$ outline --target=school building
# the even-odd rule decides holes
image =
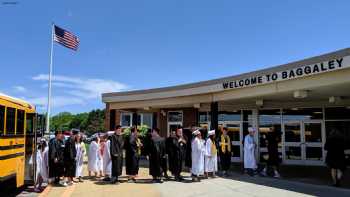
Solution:
[[[348,161],[350,156],[350,48],[290,63],[252,72],[234,76],[188,84],[162,88],[102,94],[102,99],[106,106],[106,128],[112,130],[118,123],[124,127],[143,124],[160,128],[162,136],[167,136],[171,130],[180,125],[184,127],[197,126],[219,130],[221,126],[228,127],[233,149],[232,162],[242,162],[243,151],[242,142],[243,138],[248,132],[248,127],[254,127],[258,131],[255,136],[258,144],[257,157],[260,162],[267,159],[267,150],[265,141],[266,135],[274,129],[280,132],[281,138],[279,145],[280,158],[284,164],[309,165],[324,165],[326,151],[323,149],[327,135],[335,128],[343,133],[349,147],[346,152]]]

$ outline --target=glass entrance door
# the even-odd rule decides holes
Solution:
[[[303,150],[305,162],[310,165],[322,165],[324,162],[323,144],[324,134],[325,133],[323,127],[322,121],[312,121],[308,122],[303,122],[304,138],[304,143]]]
[[[324,161],[323,145],[324,133],[323,125],[323,121],[298,121],[294,122],[284,122],[284,153],[283,157],[284,159],[284,163],[290,164],[309,165],[323,165]]]
[[[228,130],[228,134],[230,138],[231,142],[231,153],[232,153],[231,157],[231,161],[234,162],[241,162],[242,160],[242,142],[243,136],[242,129],[242,125],[240,121],[219,121],[219,127],[226,127]]]

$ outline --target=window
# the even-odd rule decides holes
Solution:
[[[124,127],[131,127],[132,125],[132,114],[130,113],[121,113],[121,126]]]
[[[169,111],[168,114],[168,122],[182,122],[183,118],[183,113],[179,111]]]
[[[28,113],[26,117],[26,133],[33,133],[33,129],[34,129],[33,125],[34,121],[34,114],[30,113]]]
[[[332,108],[325,108],[325,119],[328,120],[349,120],[350,118],[350,108],[348,107],[336,107]]]
[[[0,135],[4,134],[4,121],[5,111],[5,107],[0,105]]]
[[[24,134],[24,120],[25,112],[22,110],[17,110],[17,125],[16,134]]]
[[[150,128],[152,128],[152,124],[153,114],[151,113],[143,113],[142,116],[142,120],[141,124],[144,125],[146,125]]]
[[[302,121],[318,119],[323,119],[323,113],[322,108],[293,108],[291,109],[283,109],[283,120],[286,121]]]
[[[218,121],[241,121],[241,111],[239,110],[240,111],[232,112],[219,112],[218,117]]]
[[[15,132],[15,121],[16,109],[8,107],[7,109],[6,122],[6,134],[14,134]]]
[[[211,119],[210,113],[208,112],[199,112],[199,121],[197,122],[202,123],[207,123],[211,121],[210,119]]]

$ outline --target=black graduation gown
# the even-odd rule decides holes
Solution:
[[[168,137],[166,140],[166,152],[168,155],[168,157],[169,169],[172,174],[174,173],[175,166],[173,161],[174,161],[175,158],[174,153],[175,153],[174,148],[174,144],[177,139],[177,138],[172,137]]]
[[[344,170],[346,169],[346,162],[344,150],[345,148],[345,142],[343,137],[339,135],[334,135],[328,137],[325,144],[325,150],[327,150],[326,161],[327,166],[330,168]]]
[[[126,174],[129,175],[137,175],[139,170],[139,163],[140,155],[138,149],[139,151],[139,147],[138,147],[136,142],[138,138],[135,138],[137,137],[131,135],[130,138],[129,136],[125,142],[126,158],[125,156],[126,170]]]
[[[221,140],[221,136],[218,138],[219,142],[217,143],[219,152],[221,168],[224,171],[226,171],[230,169],[231,161],[231,152],[228,151],[228,145],[225,146],[226,150],[225,153],[223,152],[222,151],[220,143],[230,143],[232,142],[228,142],[226,138],[225,137],[225,141],[222,142]],[[232,149],[232,144],[231,147]]]
[[[64,172],[64,145],[63,141],[55,138],[54,138],[49,141],[49,177],[51,178],[55,177],[59,177],[63,176]],[[57,162],[53,162],[55,161],[56,158],[57,160]]]
[[[161,164],[162,160],[165,156],[165,142],[164,138],[160,137],[154,137],[150,142],[148,149],[149,159],[149,174],[153,176],[154,178],[157,177],[161,177],[162,175],[162,168]]]
[[[70,177],[75,177],[76,165],[76,156],[77,152],[76,151],[75,142],[74,138],[70,137],[72,138],[67,139],[65,143],[64,156],[65,175],[65,176]]]
[[[184,160],[185,162],[186,154],[186,143],[182,142],[183,141],[179,142],[178,138],[173,138],[171,141],[171,150],[170,148],[171,154],[172,159],[169,159],[169,168],[174,176],[178,177],[182,171],[183,165]]]
[[[278,144],[278,137],[276,133],[271,133],[267,136],[267,141],[268,143],[267,147],[268,151],[268,159],[267,164],[272,166],[276,166],[279,165],[280,159],[279,161]]]
[[[116,178],[122,174],[123,158],[123,152],[124,144],[124,140],[122,135],[118,135],[114,134],[110,137],[110,151],[112,163],[112,177]]]

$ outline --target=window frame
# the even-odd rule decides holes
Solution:
[[[6,107],[6,130],[5,128],[6,132],[6,135],[15,135],[16,133],[16,121],[17,113],[17,109],[12,107]],[[13,109],[14,110],[13,125],[13,132],[12,130],[10,134],[8,130],[9,121],[8,123],[9,119],[9,109]]]
[[[120,115],[120,125],[123,127],[131,127],[133,124],[133,113],[129,112],[121,112]],[[125,125],[121,124],[123,123],[123,118],[121,118],[125,115],[129,115],[130,117],[130,124],[129,125]]]
[[[4,105],[0,105],[0,135],[4,135],[5,133],[5,123],[6,117],[5,119],[6,115],[6,107]]]
[[[19,135],[22,134],[22,135],[25,134],[25,119],[26,115],[25,110],[17,109],[16,110],[16,135],[19,134]],[[20,118],[19,116],[19,112],[22,113],[23,111],[23,118],[20,122],[19,119],[20,121],[19,117]],[[22,126],[18,124],[21,122],[23,126],[21,127],[23,128],[19,128],[19,126]],[[22,129],[21,131],[19,130]]]

